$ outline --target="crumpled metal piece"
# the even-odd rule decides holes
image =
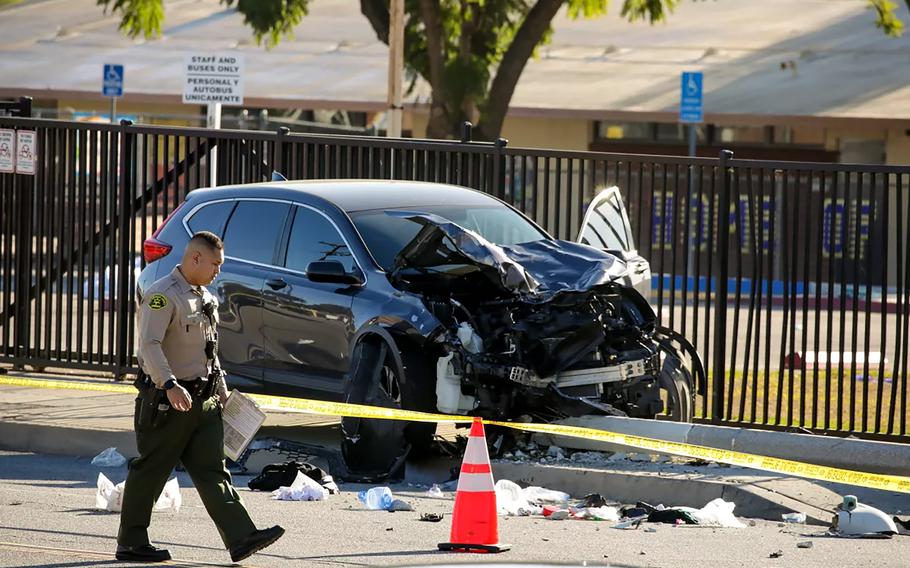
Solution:
[[[543,240],[517,245],[499,246],[488,241],[478,234],[437,215],[402,211],[387,211],[388,215],[401,217],[428,227],[431,235],[434,229],[447,237],[466,263],[493,270],[501,287],[532,302],[546,302],[558,293],[587,291],[595,287],[621,279],[626,272],[626,265],[621,259],[609,253],[587,246],[560,240]],[[433,264],[423,265],[417,259],[439,240],[422,231],[421,242],[414,241],[403,249],[396,261],[396,265],[429,268]]]

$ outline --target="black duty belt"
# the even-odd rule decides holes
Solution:
[[[187,380],[177,380],[177,383],[188,391],[191,396],[200,396],[205,392],[208,385],[208,380],[200,378],[199,379]]]

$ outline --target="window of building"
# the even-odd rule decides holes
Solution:
[[[596,129],[596,137],[603,139],[616,140],[649,140],[653,139],[653,125],[650,123],[628,123],[598,122]]]

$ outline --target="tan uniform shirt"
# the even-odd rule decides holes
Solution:
[[[190,285],[176,266],[169,275],[153,283],[148,289],[138,307],[138,358],[140,366],[152,379],[157,386],[162,387],[169,379],[190,380],[209,376],[209,362],[205,354],[206,341],[217,336],[209,318],[202,312],[203,302],[213,302],[215,307],[214,320],[217,324],[217,299],[205,288]]]

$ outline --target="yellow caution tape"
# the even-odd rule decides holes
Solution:
[[[573,437],[631,447],[652,452],[705,460],[817,480],[910,494],[910,477],[860,472],[734,451],[630,435],[595,429],[565,425],[485,421],[486,424],[532,432]],[[430,413],[344,403],[262,395],[248,394],[264,410],[295,412],[327,416],[398,420],[441,423],[469,422],[473,417]],[[136,393],[132,386],[105,383],[75,382],[4,377],[0,376],[0,385],[116,393]]]
[[[0,385],[52,389],[90,391],[122,394],[137,393],[136,389],[130,385],[122,384],[101,383],[89,382],[77,382],[30,379],[0,376]]]

